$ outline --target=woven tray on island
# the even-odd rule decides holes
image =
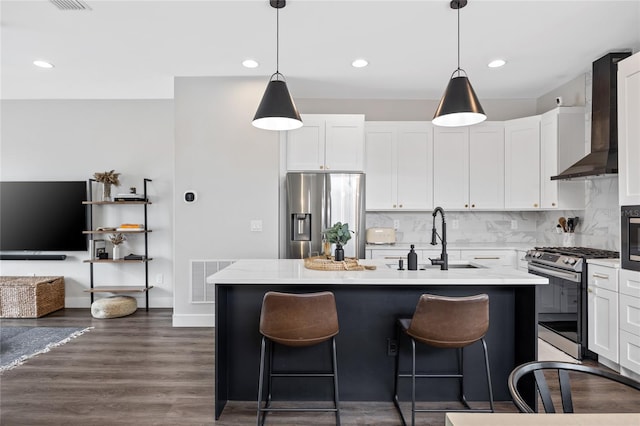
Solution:
[[[357,258],[351,258],[347,257],[342,261],[335,261],[333,257],[327,256],[314,256],[304,259],[304,266],[309,269],[328,271],[352,271],[371,270],[375,270],[377,266],[369,265],[359,265]]]

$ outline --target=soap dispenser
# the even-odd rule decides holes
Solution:
[[[410,251],[408,254],[408,270],[417,270],[417,255],[414,249],[413,243],[410,247]]]

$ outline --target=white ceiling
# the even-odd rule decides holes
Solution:
[[[2,99],[134,99],[173,98],[173,76],[262,76],[266,81],[275,70],[276,13],[267,0],[138,1],[84,0],[92,9],[85,11],[62,11],[47,0],[0,1],[1,85]],[[280,71],[286,76],[293,98],[439,99],[456,65],[457,12],[449,8],[449,0],[367,1],[289,0],[280,13]],[[593,60],[612,50],[640,50],[640,0],[565,1],[471,0],[461,12],[461,67],[465,69],[480,99],[536,98],[589,70]],[[38,69],[31,64],[34,59],[45,59],[56,64],[53,70]],[[489,70],[487,63],[498,56],[508,60],[506,67]],[[251,70],[240,66],[245,57],[259,60],[261,67]],[[360,56],[370,61],[368,68],[355,69],[349,63]]]

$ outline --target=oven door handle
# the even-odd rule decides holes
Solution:
[[[557,270],[552,270],[547,268],[543,268],[530,264],[528,266],[529,271],[534,271],[546,275],[569,280],[573,282],[581,282],[579,273],[561,271]]]

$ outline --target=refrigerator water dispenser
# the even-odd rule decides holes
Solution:
[[[291,231],[292,241],[311,241],[311,213],[294,213],[291,217]]]

